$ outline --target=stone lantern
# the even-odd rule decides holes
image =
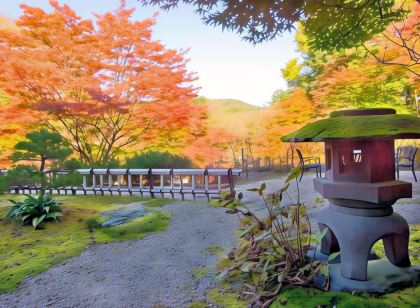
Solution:
[[[312,123],[295,132],[283,137],[282,141],[297,142],[314,142],[323,141],[325,145],[325,178],[314,179],[314,189],[329,201],[329,207],[319,212],[318,221],[320,229],[328,228],[328,232],[322,243],[321,252],[328,254],[340,251],[341,262],[340,266],[341,276],[351,280],[368,281],[368,259],[373,244],[382,238],[387,259],[395,266],[404,268],[410,266],[408,251],[409,233],[409,226],[403,217],[393,211],[392,205],[399,199],[412,197],[412,183],[395,180],[395,160],[394,139],[411,139],[420,138],[420,118],[408,115],[397,115],[394,109],[362,109],[333,112],[329,118]]]

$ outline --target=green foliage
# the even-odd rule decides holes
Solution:
[[[33,185],[43,183],[45,183],[46,179],[45,175],[42,175],[34,166],[28,166],[20,165],[13,168],[9,169],[6,176],[7,184],[10,186]]]
[[[0,249],[1,253],[0,264],[0,293],[12,290],[24,279],[42,272],[53,266],[58,264],[71,257],[77,256],[89,245],[99,242],[110,242],[128,238],[132,239],[144,237],[149,230],[157,231],[163,229],[164,225],[160,219],[159,215],[154,216],[152,220],[156,222],[156,226],[148,220],[136,221],[137,229],[146,232],[136,234],[127,230],[127,235],[117,236],[122,233],[125,224],[118,226],[118,232],[114,232],[113,236],[104,235],[100,226],[103,212],[115,209],[121,204],[126,204],[139,201],[139,197],[115,197],[105,196],[100,198],[93,196],[59,196],[65,218],[58,224],[45,224],[43,229],[36,230],[16,224],[3,224],[0,230]],[[0,224],[2,217],[6,214],[9,196],[0,196]],[[16,196],[19,201],[23,200],[24,196]]]
[[[301,72],[303,65],[298,63],[298,58],[293,58],[287,63],[285,67],[281,70],[283,78],[287,81],[289,87],[296,87],[300,85],[301,73]]]
[[[394,6],[395,0],[341,0],[307,1],[285,0],[280,1],[228,0],[176,0],[172,1],[158,0],[143,0],[144,3],[159,5],[166,10],[176,7],[180,2],[193,5],[204,20],[206,24],[220,26],[224,29],[236,32],[245,40],[254,44],[273,39],[277,36],[294,28],[297,21],[303,21],[310,37],[310,44],[312,48],[323,50],[333,50],[357,45],[367,40],[377,33],[381,32],[389,23],[401,19],[407,12],[399,6]]]
[[[294,168],[285,182],[284,186],[276,192],[265,195],[266,186],[265,182],[258,188],[248,189],[262,197],[266,215],[261,215],[240,202],[242,195],[238,195],[238,200],[231,196],[226,196],[224,204],[229,209],[225,212],[232,214],[238,214],[241,219],[242,230],[237,248],[227,255],[235,263],[221,272],[219,278],[242,280],[245,284],[245,292],[241,295],[251,301],[251,306],[268,306],[280,292],[284,286],[311,285],[317,274],[323,274],[325,281],[324,289],[328,287],[328,275],[324,275],[326,264],[317,260],[312,260],[306,256],[312,243],[317,245],[326,234],[326,230],[318,234],[311,234],[310,222],[304,204],[300,203],[282,206],[281,201],[291,182],[298,179],[301,172],[301,168]]]
[[[83,176],[76,172],[72,171],[71,170],[68,174],[58,175],[54,174],[52,177],[50,185],[52,187],[58,187],[73,186],[77,186],[81,184],[83,180]]]
[[[395,109],[399,112],[406,113],[411,107],[402,99],[407,87],[409,86],[408,79],[403,76],[388,74],[380,67],[376,66],[372,66],[370,70],[364,68],[364,77],[358,75],[348,79],[333,79],[319,82],[319,92],[326,90],[322,88],[328,86],[330,90],[328,94],[322,96],[322,103],[331,108],[338,109],[351,107],[358,108],[390,107]],[[361,62],[354,66],[361,66]],[[364,79],[368,76],[369,80]]]
[[[192,168],[193,164],[189,158],[183,156],[175,155],[165,152],[150,151],[144,153],[138,154],[126,159],[126,167],[129,168]]]
[[[88,168],[89,167],[79,160],[75,158],[71,158],[63,162],[59,162],[52,164],[51,169],[54,170],[60,170],[64,169],[68,172],[65,174],[58,174],[54,171],[52,174],[51,180],[49,184],[52,187],[79,186],[82,182],[83,176],[79,174],[76,170],[82,168]]]
[[[6,175],[2,174],[0,174],[0,194],[4,194],[7,190],[8,192],[9,186]]]
[[[59,166],[58,167],[58,168],[62,167],[61,168],[73,171],[86,167],[87,167],[87,165],[81,161],[75,158],[70,158],[72,159],[66,160]]]
[[[104,162],[96,163],[94,166],[94,168],[120,168],[122,167],[121,163],[118,159],[114,158],[110,158],[108,161]]]
[[[7,213],[6,218],[11,220],[20,221],[23,225],[32,224],[33,228],[36,229],[43,223],[48,221],[52,221],[59,222],[59,219],[62,215],[62,210],[58,201],[49,197],[44,191],[41,191],[38,197],[27,195],[26,194],[27,198],[22,201],[9,200],[14,204]]]
[[[347,108],[391,107],[402,113],[416,113],[413,91],[415,85],[410,75],[399,66],[392,67],[383,65],[371,60],[368,52],[362,48],[352,48],[335,51],[320,51],[313,48],[310,44],[310,38],[300,24],[295,37],[300,55],[300,60],[298,64],[296,59],[292,59],[283,70],[283,75],[290,87],[300,87],[306,90],[310,95],[312,100],[318,105],[320,110]],[[396,51],[389,51],[389,54],[394,53]]]
[[[398,21],[404,18],[408,12],[400,7],[395,7],[395,0],[384,0],[380,1],[370,0],[343,0],[341,1],[326,1],[325,6],[318,6],[316,1],[309,2],[308,5],[312,15],[303,22],[306,34],[309,38],[309,43],[310,47],[317,50],[334,50],[355,47],[368,40],[375,34],[383,31],[389,23]]]
[[[18,142],[15,146],[15,152],[12,157],[13,161],[20,161],[24,160],[33,161],[40,161],[40,171],[43,172],[46,160],[63,160],[71,154],[72,152],[68,145],[58,133],[49,131],[45,129],[40,129],[42,130],[29,132],[25,136],[27,140]]]

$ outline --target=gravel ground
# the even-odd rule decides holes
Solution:
[[[208,251],[210,247],[222,247],[227,250],[235,245],[235,230],[237,226],[236,216],[224,214],[224,209],[208,206],[205,201],[188,201],[173,203],[162,208],[173,215],[166,231],[150,235],[141,240],[118,242],[101,245],[93,245],[80,255],[35,277],[26,279],[16,292],[0,295],[0,307],[148,307],[158,306],[171,307],[188,307],[190,303],[205,298],[208,290],[216,286],[214,266],[217,257]],[[315,200],[319,195],[313,192],[312,180],[313,176],[307,175],[301,183],[301,198],[306,202],[313,220],[319,210],[327,205],[326,201],[321,199]],[[395,205],[395,210],[404,216],[411,223],[420,223],[420,183],[413,183],[414,201],[408,206],[406,200]],[[258,208],[259,203],[257,195],[246,192],[244,200]],[[282,180],[265,180],[268,192],[281,185]],[[263,181],[240,185],[237,189],[245,192],[247,188],[259,186]],[[204,268],[210,271],[205,277],[198,277],[197,272]],[[291,196],[296,195],[296,188],[291,186]],[[403,175],[403,179],[409,179],[408,173]],[[287,196],[284,202],[290,202]]]

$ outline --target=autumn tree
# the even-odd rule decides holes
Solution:
[[[408,15],[407,19],[403,19],[397,22],[393,22],[388,26],[386,30],[373,37],[373,39],[366,43],[362,44],[363,47],[378,63],[388,65],[398,66],[407,70],[411,73],[418,79],[420,76],[420,45],[419,41],[420,33],[420,4],[418,1],[414,6],[412,12]]]
[[[39,170],[41,174],[43,174],[47,161],[58,160],[63,160],[69,156],[72,152],[67,143],[62,139],[60,135],[54,132],[51,132],[45,129],[42,129],[38,131],[33,131],[26,134],[26,140],[18,142],[15,146],[15,151],[12,157],[13,161],[32,161],[39,162]]]
[[[52,12],[48,13],[39,8],[22,5],[23,15],[15,21],[18,31],[0,30],[0,60],[4,64],[0,68],[0,86],[11,98],[11,108],[42,114],[39,120],[64,138],[86,163],[93,164],[106,162],[120,154],[127,146],[165,135],[167,139],[173,138],[184,139],[200,128],[199,117],[202,107],[190,103],[196,92],[191,83],[195,78],[186,68],[185,51],[167,49],[163,44],[152,39],[152,27],[155,23],[155,17],[140,21],[130,20],[135,9],[126,9],[124,0],[115,12],[95,15],[93,20],[82,19],[67,5],[60,6],[55,0],[50,0]]]
[[[311,49],[308,44],[308,38],[305,34],[303,28],[299,28],[295,37],[301,57],[290,60],[282,71],[283,77],[287,80],[289,87],[304,89],[319,107],[326,116],[330,110],[345,108],[391,107],[405,113],[414,111],[412,102],[413,98],[412,89],[416,87],[414,74],[399,65],[383,65],[379,63],[363,48],[352,48],[328,53]],[[402,59],[404,51],[394,49],[393,56]],[[384,47],[377,52],[387,52]]]
[[[299,128],[305,124],[312,122],[320,116],[321,112],[315,102],[310,97],[303,88],[298,88],[296,89],[290,90],[290,94],[286,97],[281,98],[270,106],[265,116],[263,139],[264,154],[266,157],[277,158],[281,156],[285,157],[289,144],[281,142],[280,137]]]
[[[404,98],[404,94],[410,86],[409,79],[398,71],[380,65],[365,56],[361,58],[338,58],[326,64],[324,72],[318,76],[310,93],[315,101],[322,107],[332,109],[387,107],[395,108],[398,112],[406,113],[411,111],[409,106]]]

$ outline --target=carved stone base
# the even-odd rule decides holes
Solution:
[[[341,259],[341,275],[349,279],[364,281],[368,280],[368,260],[369,254],[374,243],[382,239],[387,257],[392,264],[399,267],[410,267],[410,262],[408,253],[409,233],[409,227],[406,221],[403,217],[396,213],[385,216],[368,216],[364,215],[367,209],[348,208],[336,205],[330,201],[330,206],[326,209],[320,212],[318,216],[318,223],[321,230],[325,228],[329,229],[327,235],[323,240],[321,248],[322,253],[329,254],[333,252],[340,251]]]
[[[341,264],[329,264],[330,284],[330,291],[363,291],[375,293],[386,293],[398,290],[407,287],[416,285],[420,280],[420,266],[413,266],[405,268],[397,267],[393,265],[385,259],[369,261],[366,281],[359,281],[346,278],[341,275]]]

